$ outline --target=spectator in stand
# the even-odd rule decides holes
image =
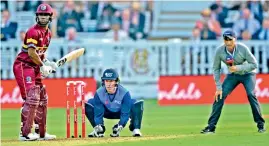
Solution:
[[[215,19],[211,17],[211,11],[210,9],[206,9],[201,12],[202,20],[198,20],[196,23],[196,26],[194,26],[200,28],[198,29],[203,29],[204,25],[203,27],[204,22],[207,22],[207,25],[209,29],[210,30],[216,34],[218,36],[222,35],[221,34],[221,30],[222,32],[221,28],[220,23]]]
[[[29,0],[15,0],[15,5],[14,5],[17,11],[32,11],[34,12],[37,8],[39,5],[43,3],[43,0],[31,0],[33,1]]]
[[[112,22],[112,29],[107,32],[106,33],[105,37],[111,39],[116,42],[117,41],[123,41],[130,40],[129,36],[128,38],[128,34],[125,30],[121,29],[120,24],[120,20],[118,18],[114,18]]]
[[[148,18],[149,16],[149,26],[148,31],[149,33],[152,29],[153,25],[153,9],[154,1],[147,1],[147,5],[145,11],[145,13],[149,13],[148,16],[149,14]],[[146,15],[146,19],[147,21],[147,17]]]
[[[199,28],[193,28],[192,33],[192,35],[190,39],[191,43],[191,48],[190,46],[191,52],[191,56],[190,54],[191,60],[191,64],[195,65],[194,64],[194,62],[196,62],[200,63],[200,59],[201,49],[200,44],[201,46],[200,42],[201,44],[201,33]],[[184,53],[182,53],[182,57],[185,62],[185,57]],[[194,56],[197,54],[198,57],[196,61]],[[192,68],[192,72],[194,71]]]
[[[194,42],[195,44],[199,44],[201,40],[201,33],[200,29],[195,27],[194,29],[193,27],[192,34],[192,35],[190,39],[192,41],[192,45]]]
[[[97,31],[100,32],[105,32],[111,29],[112,23],[112,19],[115,19],[112,17],[115,17],[114,12],[115,14],[116,10],[109,2],[103,9],[103,11],[100,17],[97,18]]]
[[[268,16],[266,17],[265,17],[263,21],[263,25],[259,35],[259,39],[261,40],[265,40],[265,41],[269,42],[269,16]],[[266,49],[267,53],[267,66],[269,66],[269,49]]]
[[[104,7],[106,7],[109,3],[106,1],[98,1],[100,2],[95,2],[92,4],[91,5],[90,9],[91,15],[90,19],[93,20],[97,20],[100,16],[101,18],[101,16],[103,12]]]
[[[269,13],[269,1],[262,1],[263,11],[265,14],[266,12]]]
[[[84,7],[83,2],[79,1],[76,1],[75,8],[76,13],[77,11],[78,17],[79,19],[83,19],[84,17],[84,12],[85,14],[84,9]]]
[[[79,13],[77,11],[76,13],[74,1],[70,0],[66,2],[64,8],[63,8],[58,20],[57,25],[57,35],[60,37],[64,37],[66,29],[70,27],[74,27],[75,28],[77,32],[82,32],[83,30],[81,23],[81,17]]]
[[[206,21],[203,23],[203,27],[201,31],[201,40],[216,40],[217,38],[216,33],[210,30],[207,22]]]
[[[74,27],[70,27],[66,29],[65,41],[67,41],[69,43],[81,43],[81,41],[79,38],[78,40],[76,28]]]
[[[24,30],[21,30],[19,36],[21,42],[23,43],[26,33]]]
[[[8,9],[8,1],[6,0],[1,0],[1,5],[0,6],[1,12],[6,9]]]
[[[228,10],[234,10],[238,11],[244,7],[245,7],[246,3],[245,5],[246,1],[225,1],[225,5],[230,9]]]
[[[249,33],[251,32],[249,32],[246,30],[242,32],[242,38],[240,39],[245,40],[251,40],[252,39],[252,35]]]
[[[50,29],[52,33],[52,38],[58,37],[57,36],[57,22],[58,24],[57,20],[59,19],[58,16],[59,18],[57,10],[53,8],[52,10],[53,12],[53,16],[51,17],[53,17],[52,21],[49,26]],[[53,7],[54,7],[51,3],[50,5]]]
[[[263,21],[262,27],[260,32],[259,35],[259,39],[261,40],[265,40],[269,41],[269,16],[267,16]]]
[[[231,28],[233,25],[233,23],[226,23],[225,21],[228,16],[229,9],[221,4],[221,2],[217,2],[219,3],[215,3],[210,6],[210,10],[212,11],[212,17],[216,17],[215,18],[220,24],[222,28]]]
[[[128,9],[126,9],[122,11],[120,19],[121,23],[121,29],[125,31],[125,32],[129,32],[130,22],[130,10]]]
[[[114,1],[111,3],[113,7],[120,11],[122,11],[126,9],[130,8],[131,4],[131,2],[129,1]]]
[[[18,25],[17,22],[14,22],[10,21],[10,14],[8,10],[6,9],[7,10],[3,10],[1,18],[1,41],[6,41],[10,39],[11,38],[15,38],[16,36],[17,29]]]
[[[145,16],[140,10],[140,3],[138,2],[132,2],[132,5],[130,13],[130,19],[129,34],[130,38],[132,38],[134,40],[145,39],[146,37],[146,35],[144,31],[145,23]]]
[[[251,13],[249,9],[248,8],[244,8],[242,11],[242,15],[240,19],[234,24],[233,29],[235,31],[238,38],[239,39],[243,38],[242,37],[242,32],[246,31],[247,30],[251,35],[253,39],[257,38],[257,33],[258,35],[259,30],[261,27],[260,23],[255,19],[251,17]]]
[[[263,8],[261,2],[257,0],[252,0],[247,2],[247,8],[252,12],[250,13],[254,14],[254,18],[259,21],[260,24],[262,24],[263,20]]]
[[[32,1],[28,0],[25,0],[24,3],[22,10],[23,11],[36,11],[37,7],[44,2],[41,0],[30,0]]]

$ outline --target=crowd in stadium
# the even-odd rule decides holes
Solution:
[[[202,19],[197,21],[194,29],[193,30],[193,37],[203,40],[214,40],[221,36],[223,29],[233,29],[236,33],[238,39],[243,40],[269,40],[269,1],[262,1],[264,2],[254,0],[250,1],[246,1],[236,2],[231,1],[226,3],[224,6],[221,1],[217,1],[201,12]],[[236,12],[229,16],[230,12]]]
[[[118,2],[106,1],[76,1],[70,0],[66,2],[60,1],[16,1],[16,11],[31,11],[34,13],[38,5],[43,2],[50,4],[54,9],[54,19],[51,25],[50,25],[54,38],[64,38],[70,41],[79,42],[81,38],[77,37],[77,32],[103,32],[105,37],[110,38],[116,41],[125,40],[133,40],[146,39],[150,37],[150,31],[152,27],[153,15],[153,5],[154,1],[142,1],[132,2],[122,1]],[[201,12],[201,19],[197,21],[193,30],[191,40],[212,40],[220,38],[224,29],[232,28],[237,34],[238,39],[245,40],[269,40],[269,1],[257,1],[257,0],[237,2],[230,1],[228,2],[223,2],[219,0],[213,3],[209,7]],[[1,1],[2,20],[1,29],[1,40],[4,41],[12,38],[19,37],[22,39],[26,30],[19,30],[17,22],[8,21],[11,15],[8,9],[8,2],[4,0],[5,1]],[[18,35],[15,34],[19,31]]]
[[[151,19],[145,15],[146,12],[151,15],[152,1],[138,2],[131,2],[121,1],[123,2],[102,1],[98,2],[94,1],[74,1],[70,0],[68,1],[45,1],[47,3],[51,5],[54,9],[54,13],[53,15],[54,19],[50,27],[53,33],[53,38],[60,37],[65,37],[69,41],[79,41],[79,38],[75,37],[77,32],[105,32],[105,36],[114,38],[114,40],[122,40],[131,39],[135,40],[140,39],[146,39],[148,35],[148,29],[145,29],[145,23],[146,19]],[[17,22],[10,22],[9,20],[10,14],[8,10],[8,1],[1,1],[2,12],[1,40],[7,40],[10,38],[15,38],[18,26]],[[34,14],[38,5],[43,2],[43,1],[17,1],[16,8],[17,12],[22,11],[32,11]],[[22,37],[25,30],[19,30]],[[82,24],[86,22],[86,26]],[[119,33],[112,33],[117,32]]]

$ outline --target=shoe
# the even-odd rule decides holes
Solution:
[[[22,141],[34,141],[38,139],[39,137],[38,136],[31,133],[29,133],[26,137],[21,134],[19,136],[19,140]]]
[[[95,130],[89,134],[88,133],[88,137],[104,137],[106,135],[103,133],[98,134],[98,136],[96,136],[95,131]]]
[[[264,124],[261,124],[256,127],[258,127],[258,131],[259,133],[263,133],[267,130],[264,128]]]
[[[139,129],[134,129],[132,132],[132,136],[134,137],[138,137],[142,136],[142,134]]]
[[[110,134],[110,137],[119,137],[119,134],[117,133],[114,133]]]
[[[38,133],[34,133],[34,135],[35,135],[39,138],[36,140],[52,140],[56,139],[56,135],[54,135],[48,134],[46,131],[45,136],[46,137],[41,138],[39,134]]]
[[[215,133],[215,127],[210,127],[209,126],[205,127],[204,129],[202,129],[200,133],[205,134],[211,134]]]

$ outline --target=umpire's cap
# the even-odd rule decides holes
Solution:
[[[231,30],[228,30],[223,33],[223,38],[227,37],[227,38],[231,39],[236,38],[236,33],[235,32]]]
[[[116,70],[115,70],[111,68],[107,69],[103,72],[103,74],[101,78],[102,81],[107,80],[114,80],[119,81],[119,76]]]

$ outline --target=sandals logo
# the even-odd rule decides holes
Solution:
[[[131,57],[131,66],[134,71],[139,74],[145,74],[149,72],[149,53],[147,49],[136,49],[133,53]]]

